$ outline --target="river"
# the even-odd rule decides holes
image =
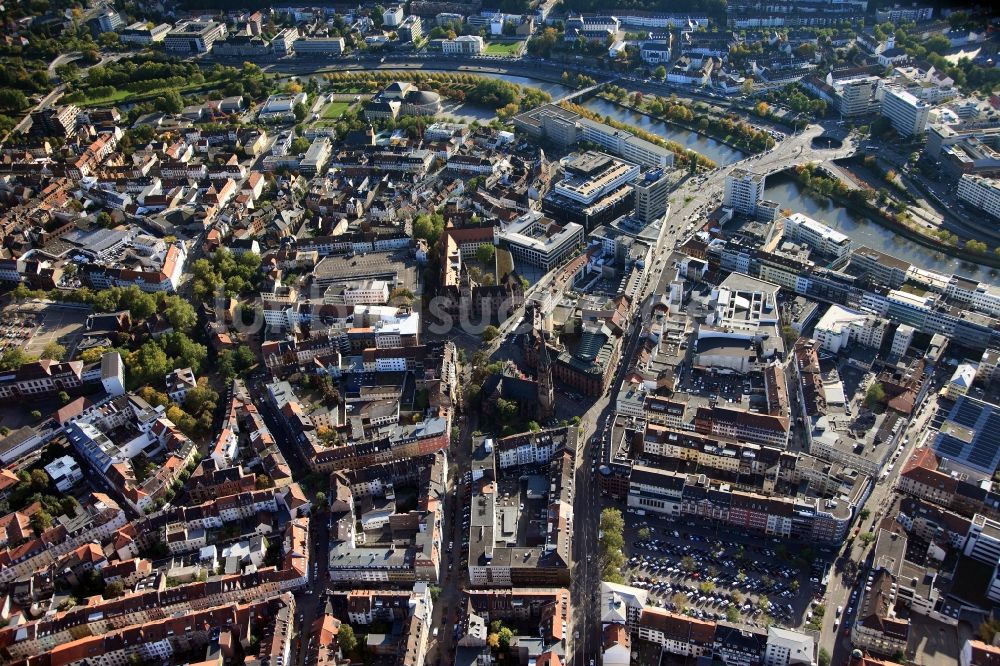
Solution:
[[[616,104],[600,98],[592,98],[583,103],[583,106],[603,116],[641,128],[665,139],[679,143],[688,149],[695,151],[714,161],[717,165],[722,166],[738,161],[745,156],[743,152],[713,138],[667,124],[640,113],[624,109]]]
[[[645,115],[627,110],[609,101],[598,98],[591,98],[583,103],[583,106],[603,116],[608,116],[618,121],[639,127],[665,139],[674,141],[711,159],[720,166],[733,163],[745,156],[742,152],[712,138],[652,119]],[[467,122],[475,120],[487,122],[495,117],[494,110],[471,104],[457,104],[445,101],[443,115]],[[491,76],[516,84],[533,87],[549,93],[554,98],[558,98],[570,92],[569,88],[560,84],[547,82],[518,76],[497,74],[478,74],[482,76]]]
[[[992,284],[1000,284],[1000,272],[971,262],[964,262],[911,241],[889,229],[830,202],[804,193],[800,185],[788,177],[771,177],[765,191],[765,196],[794,211],[804,213],[852,237],[855,246],[865,245],[912,263],[917,266],[947,274],[955,273]],[[721,166],[735,162],[745,156],[742,152],[710,137],[666,124],[599,98],[593,98],[584,102],[584,106],[601,115],[642,128],[666,139],[674,141],[711,159]],[[443,115],[467,122],[475,120],[487,122],[495,118],[495,110],[471,104],[456,104],[446,101]],[[520,76],[480,73],[481,76],[492,76],[509,82],[542,90],[557,98],[571,91],[566,86]]]
[[[892,230],[825,199],[819,198],[805,192],[800,184],[785,175],[768,178],[765,189],[765,197],[780,204],[781,208],[787,208],[821,221],[851,237],[855,247],[867,246],[911,263],[916,266],[946,274],[957,274],[992,284],[1000,284],[997,271],[988,267],[963,261],[926,247],[897,234]]]

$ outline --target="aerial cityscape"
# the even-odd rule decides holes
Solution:
[[[6,0],[0,11],[0,665],[26,666],[232,666],[1000,666],[1000,11],[989,4],[863,0],[546,0],[268,3],[261,0]]]

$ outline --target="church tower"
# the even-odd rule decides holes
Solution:
[[[551,359],[545,338],[544,328],[540,324],[540,317],[536,317],[535,326],[539,347],[538,352],[537,375],[539,411],[539,419],[544,421],[553,417],[555,413],[555,405],[554,384]]]

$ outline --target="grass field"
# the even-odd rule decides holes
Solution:
[[[337,119],[351,106],[351,102],[342,102],[336,101],[334,102],[330,102],[324,109],[321,116],[324,119]]]
[[[512,43],[492,43],[488,44],[485,50],[485,54],[490,55],[507,55],[511,56],[515,55],[522,44],[522,42],[514,42]]]

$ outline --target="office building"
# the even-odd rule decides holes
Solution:
[[[322,37],[320,38],[305,38],[297,39],[294,43],[294,50],[297,54],[304,55],[315,54],[319,55],[324,54],[340,54],[344,52],[345,48],[345,41],[343,37]]]
[[[959,198],[980,210],[996,218],[1000,218],[1000,180],[977,175],[965,174],[960,179],[957,192]]]
[[[623,158],[641,165],[656,168],[668,168],[673,166],[674,154],[669,150],[633,135],[629,132],[615,128],[600,122],[583,117],[576,113],[553,104],[547,104],[521,114],[512,119],[515,127],[535,139],[548,139],[565,149],[581,140],[591,142]]]
[[[580,247],[584,241],[584,230],[582,226],[572,222],[561,225],[537,212],[529,212],[501,228],[500,238],[509,250],[516,261],[521,261],[541,268],[546,272],[557,265]]]
[[[933,444],[933,450],[939,456],[953,461],[989,477],[993,475],[1000,466],[1000,406],[965,395],[958,397],[940,428]]]
[[[638,165],[595,151],[569,156],[562,162],[565,178],[557,183],[543,199],[543,212],[559,221],[577,223],[589,230],[612,221],[631,212],[633,208],[634,194],[630,184],[639,177],[640,169]]]
[[[876,315],[832,304],[815,327],[813,336],[820,344],[821,348],[835,354],[853,344],[858,344],[877,349],[881,346],[888,324],[884,319]]]
[[[875,95],[880,80],[876,77],[864,77],[845,81],[840,88],[837,98],[840,113],[842,117],[847,118],[861,116],[869,114],[876,110],[877,106]]]
[[[215,41],[224,39],[227,33],[225,24],[212,21],[195,21],[180,24],[165,37],[164,42],[167,51],[183,53],[202,53],[211,51]]]
[[[648,224],[664,217],[668,208],[668,194],[670,190],[670,181],[661,169],[651,169],[643,174],[638,180],[632,183],[633,190],[635,194],[635,214],[639,219]]]
[[[923,133],[926,128],[931,106],[905,90],[890,89],[885,89],[882,105],[882,115],[890,120],[894,128],[901,136],[906,137]]]
[[[169,24],[160,24],[151,28],[147,27],[147,23],[143,21],[139,21],[128,26],[121,31],[119,38],[122,43],[131,44],[147,45],[156,42],[162,42],[169,33],[172,28]]]
[[[837,259],[845,257],[852,250],[852,241],[848,236],[820,222],[800,213],[796,213],[784,219],[784,237],[790,240],[805,244],[821,254]]]
[[[743,169],[737,168],[727,175],[725,183],[723,207],[732,208],[735,212],[750,216],[756,216],[759,202],[763,199],[765,184],[765,176],[761,174],[756,174]]]
[[[112,32],[116,31],[124,25],[124,21],[119,13],[113,9],[108,8],[99,13],[92,21],[95,30],[98,34],[106,32]]]

